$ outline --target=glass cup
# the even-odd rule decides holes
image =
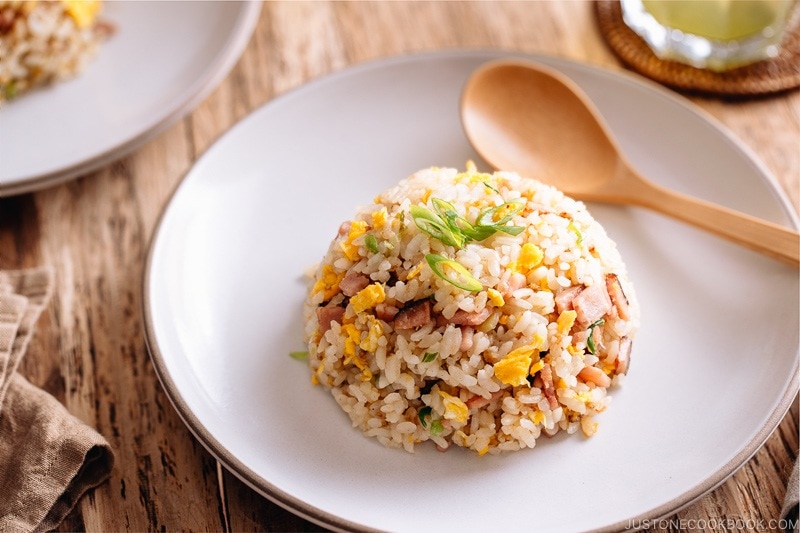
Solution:
[[[731,69],[776,56],[779,51],[780,42],[796,16],[798,0],[620,0],[625,23],[645,40],[657,57],[685,63],[698,68],[720,71]]]

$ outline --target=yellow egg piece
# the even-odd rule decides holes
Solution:
[[[526,243],[522,245],[516,264],[517,269],[522,273],[526,273],[542,263],[544,255],[540,247],[532,243]]]
[[[341,329],[342,333],[345,338],[344,348],[345,360],[345,364],[350,362],[356,354],[356,348],[360,342],[361,333],[354,324],[344,324]]]
[[[95,20],[101,8],[102,0],[62,0],[65,6],[65,10],[73,19],[78,27],[82,29],[91,26]]]
[[[365,339],[359,345],[362,350],[373,353],[378,349],[379,343],[379,339],[383,336],[384,332],[381,322],[372,315],[367,316],[369,326],[368,333]]]
[[[312,289],[312,295],[322,291],[325,300],[330,300],[334,296],[340,292],[339,284],[344,277],[344,273],[337,273],[331,265],[324,265],[320,278],[315,283]]]
[[[458,398],[440,390],[438,393],[442,397],[445,408],[444,418],[450,420],[454,420],[461,423],[465,423],[467,421],[469,414],[469,410],[465,403]]]
[[[532,362],[533,353],[538,349],[532,345],[528,345],[516,349],[510,352],[493,366],[495,375],[502,383],[514,386],[526,385]]]
[[[386,207],[382,207],[377,211],[373,212],[371,216],[372,220],[372,225],[374,229],[382,229],[385,225],[388,217],[388,213]]]
[[[360,313],[375,306],[385,300],[385,292],[383,286],[377,282],[366,287],[354,295],[350,300],[350,304],[355,313]]]
[[[347,237],[344,241],[340,243],[341,248],[346,257],[352,261],[359,259],[358,246],[354,241],[366,233],[368,226],[366,222],[361,220],[356,220],[351,222],[351,223]]]
[[[564,310],[559,316],[557,320],[557,329],[560,334],[564,335],[568,333],[571,329],[574,324],[577,317],[577,312],[573,310]]]
[[[489,288],[487,291],[487,296],[489,301],[496,307],[502,307],[505,305],[505,301],[501,293],[495,289]]]

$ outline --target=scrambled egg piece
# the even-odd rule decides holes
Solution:
[[[354,241],[366,233],[368,226],[365,221],[355,220],[351,222],[348,234],[345,240],[340,243],[341,248],[344,254],[349,260],[354,261],[359,258],[358,247]]]
[[[361,372],[361,381],[369,381],[373,375],[366,362],[363,358],[358,355],[356,348],[365,342],[361,340],[361,333],[355,325],[351,323],[342,326],[342,334],[345,336],[344,347],[345,358],[343,362],[345,364],[353,363]]]
[[[469,411],[467,406],[462,400],[443,391],[439,390],[438,394],[442,397],[445,408],[444,418],[450,420],[454,420],[461,423],[466,423],[469,416]]]
[[[540,424],[544,422],[545,421],[545,417],[544,413],[543,413],[537,409],[537,410],[532,413],[529,415],[529,419],[535,424]]]
[[[324,290],[323,295],[325,300],[330,300],[334,296],[340,292],[339,284],[344,277],[344,273],[337,273],[331,265],[325,265],[321,276],[315,283],[312,289],[312,295]]]
[[[572,310],[564,310],[559,316],[557,320],[557,329],[560,334],[564,335],[568,334],[574,324],[577,317],[576,311]]]
[[[367,315],[368,324],[369,324],[366,338],[362,340],[359,346],[362,350],[369,352],[375,352],[378,348],[379,344],[378,343],[379,339],[383,336],[384,330],[381,322],[372,315]]]
[[[541,264],[544,257],[544,254],[541,248],[535,244],[531,243],[526,243],[522,245],[517,261],[512,265],[510,265],[513,269],[523,274],[527,274],[528,272]]]
[[[493,366],[495,375],[502,383],[514,386],[527,385],[527,379],[532,363],[533,354],[538,351],[538,346],[534,345],[525,345],[510,352]]]
[[[61,0],[65,6],[65,10],[73,19],[77,27],[83,29],[87,28],[92,25],[98,14],[101,8],[102,0]]]
[[[411,269],[408,273],[406,277],[406,281],[412,279],[420,274],[422,267],[424,263],[420,262]]]
[[[539,280],[539,286],[540,290],[548,292],[552,292],[549,286],[549,283],[546,277],[544,277]]]
[[[356,366],[361,372],[360,380],[363,382],[369,381],[372,379],[373,375],[371,371],[368,367],[366,361],[358,356],[353,357],[353,361]]]
[[[487,298],[494,306],[499,308],[505,306],[505,301],[501,293],[495,289],[491,288],[487,289]]]
[[[477,167],[473,160],[467,160],[465,166],[465,172],[461,172],[457,174],[454,180],[455,182],[464,181],[471,184],[489,181],[493,176],[487,173],[481,173],[477,171]]]
[[[341,329],[343,335],[345,339],[344,348],[345,360],[345,364],[349,363],[356,354],[356,348],[359,344],[361,340],[361,333],[354,324],[344,324]]]
[[[386,225],[388,214],[386,207],[382,207],[377,211],[373,212],[371,216],[372,218],[372,224],[373,228],[377,230],[382,229]]]
[[[357,293],[350,299],[350,303],[355,313],[360,313],[375,306],[385,300],[385,292],[383,286],[378,283],[373,283]]]

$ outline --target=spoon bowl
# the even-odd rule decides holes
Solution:
[[[461,118],[466,135],[477,152],[494,168],[507,170],[551,184],[569,195],[582,200],[638,205],[684,221],[794,266],[800,268],[800,234],[785,227],[717,205],[668,190],[642,177],[625,157],[604,120],[591,101],[575,83],[557,71],[534,62],[517,60],[503,60],[487,63],[473,73],[465,86],[461,102]]]

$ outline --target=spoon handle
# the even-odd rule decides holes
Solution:
[[[632,187],[636,203],[694,225],[749,248],[775,258],[796,268],[800,268],[800,234],[788,228],[721,206],[663,188],[639,176],[640,187]]]

